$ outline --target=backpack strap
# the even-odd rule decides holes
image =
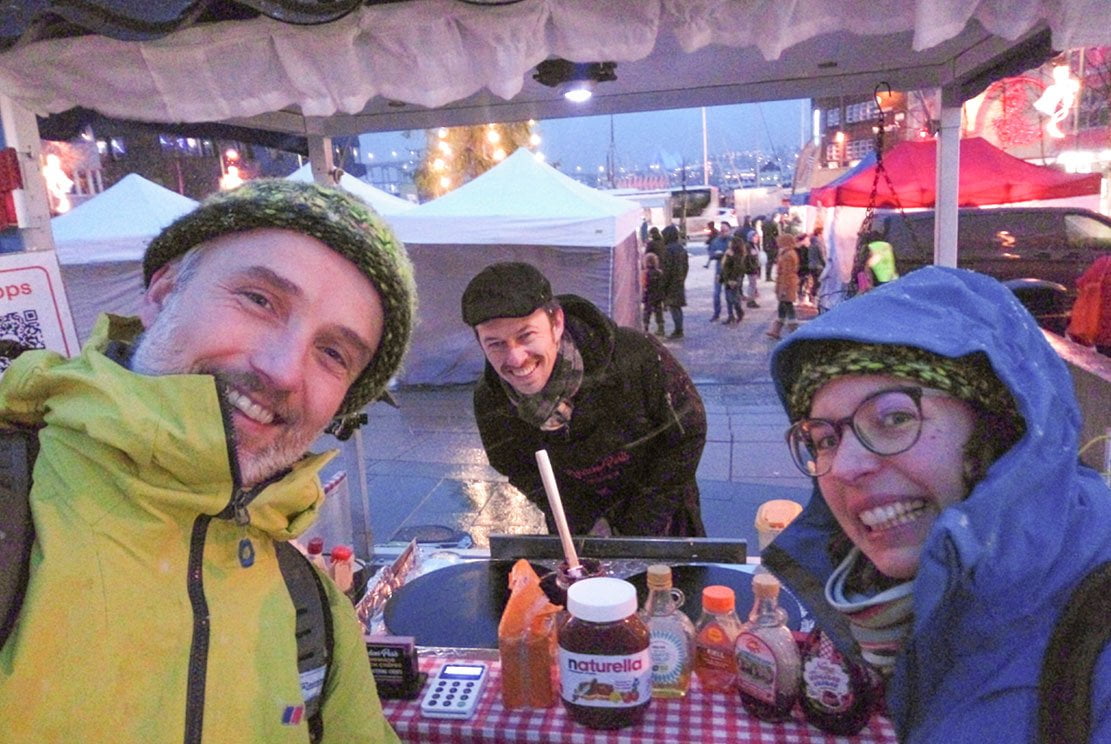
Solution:
[[[1055,626],[1046,651],[1039,681],[1038,724],[1038,743],[1043,744],[1078,744],[1091,741],[1093,680],[1096,661],[1111,637],[1111,560],[1098,566],[1085,577],[1073,592]]]
[[[30,559],[35,533],[29,499],[33,467],[39,449],[37,431],[18,429],[1,429],[0,434],[0,648],[4,645],[15,626],[26,590],[29,577]]]
[[[298,670],[310,739],[315,744],[323,737],[323,697],[334,647],[333,620],[326,591],[321,578],[312,565],[297,549],[287,542],[275,542],[275,548],[280,569],[296,611],[296,636],[298,655]]]

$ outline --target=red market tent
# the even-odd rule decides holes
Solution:
[[[1033,165],[1010,155],[981,138],[968,138],[960,141],[960,159],[958,205],[971,207],[1077,196],[1100,193],[1100,174],[1067,174],[1049,167]],[[894,189],[894,193],[881,173],[875,203],[876,207],[934,207],[936,197],[936,140],[921,142],[909,141],[899,143],[883,155],[883,163]],[[812,205],[869,207],[876,166],[875,159],[868,159],[836,181],[810,192],[808,203]]]

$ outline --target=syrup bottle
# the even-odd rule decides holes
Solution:
[[[702,689],[709,691],[730,692],[735,688],[736,667],[733,649],[735,640],[741,629],[741,623],[735,611],[735,594],[731,588],[718,585],[704,587],[702,597],[702,615],[697,626],[695,641],[695,671]]]
[[[647,568],[647,582],[649,593],[641,614],[650,632],[650,651],[652,663],[652,698],[681,698],[687,693],[693,668],[694,654],[694,624],[680,609],[685,599],[682,590],[672,587],[672,574],[669,565],[655,564]]]
[[[844,657],[821,628],[815,627],[806,640],[801,653],[801,690],[800,699],[806,718],[813,725],[834,735],[853,736],[865,726],[876,704],[876,682],[869,669]]]
[[[737,685],[743,705],[748,712],[765,721],[776,722],[788,720],[798,698],[800,678],[800,661],[799,652],[792,633],[786,626],[786,612],[778,606],[779,582],[771,573],[757,572],[753,578],[754,605],[747,622],[737,636],[734,646],[737,675]]]
[[[310,561],[324,572],[329,573],[324,554],[324,540],[320,537],[313,537],[309,542],[307,546],[307,556]]]

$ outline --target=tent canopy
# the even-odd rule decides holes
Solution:
[[[1049,167],[1033,165],[1008,154],[981,138],[961,139],[958,197],[958,206],[981,206],[1099,194],[1101,174],[1067,174]],[[883,155],[883,164],[891,184],[880,174],[875,201],[876,207],[934,207],[936,199],[936,140],[922,142],[908,141],[899,143]],[[822,187],[811,190],[808,201],[810,205],[868,207],[871,202],[871,193],[877,168],[876,156],[872,154],[847,173]]]
[[[563,246],[613,246],[635,231],[640,221],[641,208],[636,203],[606,194],[582,184],[539,161],[527,149],[521,148],[490,170],[455,190],[391,220],[396,233],[405,243],[487,244],[491,243]]]
[[[101,193],[82,203],[70,211],[50,220],[60,264],[99,263],[140,260],[150,240],[174,220],[195,208],[197,202],[132,173]]]
[[[595,191],[537,161],[527,150],[521,148],[498,165],[457,190],[389,220],[398,236],[405,242],[414,266],[419,299],[418,322],[400,379],[405,384],[441,384],[474,382],[482,372],[484,359],[472,331],[460,318],[460,300],[467,283],[486,266],[499,261],[529,262],[548,277],[555,293],[573,293],[588,299],[621,325],[636,326],[639,309],[638,247],[636,233],[641,211],[637,204]]]
[[[369,205],[378,213],[385,216],[397,214],[413,209],[417,205],[375,187],[348,173],[343,173],[339,182],[340,188],[354,195]],[[287,179],[304,182],[313,182],[311,164],[306,163],[287,177]]]
[[[1057,50],[1108,43],[1111,38],[1111,3],[1086,0],[1015,3],[1010,0],[802,0],[788,4],[731,0],[628,0],[616,3],[552,0],[506,3],[417,0],[406,2],[299,3],[294,13],[288,3],[226,0],[227,14],[218,22],[198,22],[197,3],[122,3],[117,0],[87,0],[77,13],[71,0],[45,0],[29,10],[17,3],[0,12],[6,37],[19,40],[0,55],[0,89],[33,113],[48,115],[84,105],[110,117],[169,122],[228,122],[299,135],[323,136],[582,115],[583,110],[531,76],[538,63],[553,56],[576,62],[615,61],[618,79],[598,85],[590,115],[780,99],[867,94],[882,79],[898,90],[957,85],[965,99],[1021,64],[1024,70]]]

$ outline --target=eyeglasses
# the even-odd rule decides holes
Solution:
[[[945,392],[918,387],[898,387],[880,390],[866,397],[849,416],[836,421],[818,418],[802,419],[790,427],[786,436],[794,462],[801,472],[812,477],[822,476],[829,472],[846,427],[851,429],[858,441],[870,452],[883,456],[891,456],[907,451],[919,440],[923,419],[921,399],[927,396],[948,396]]]

